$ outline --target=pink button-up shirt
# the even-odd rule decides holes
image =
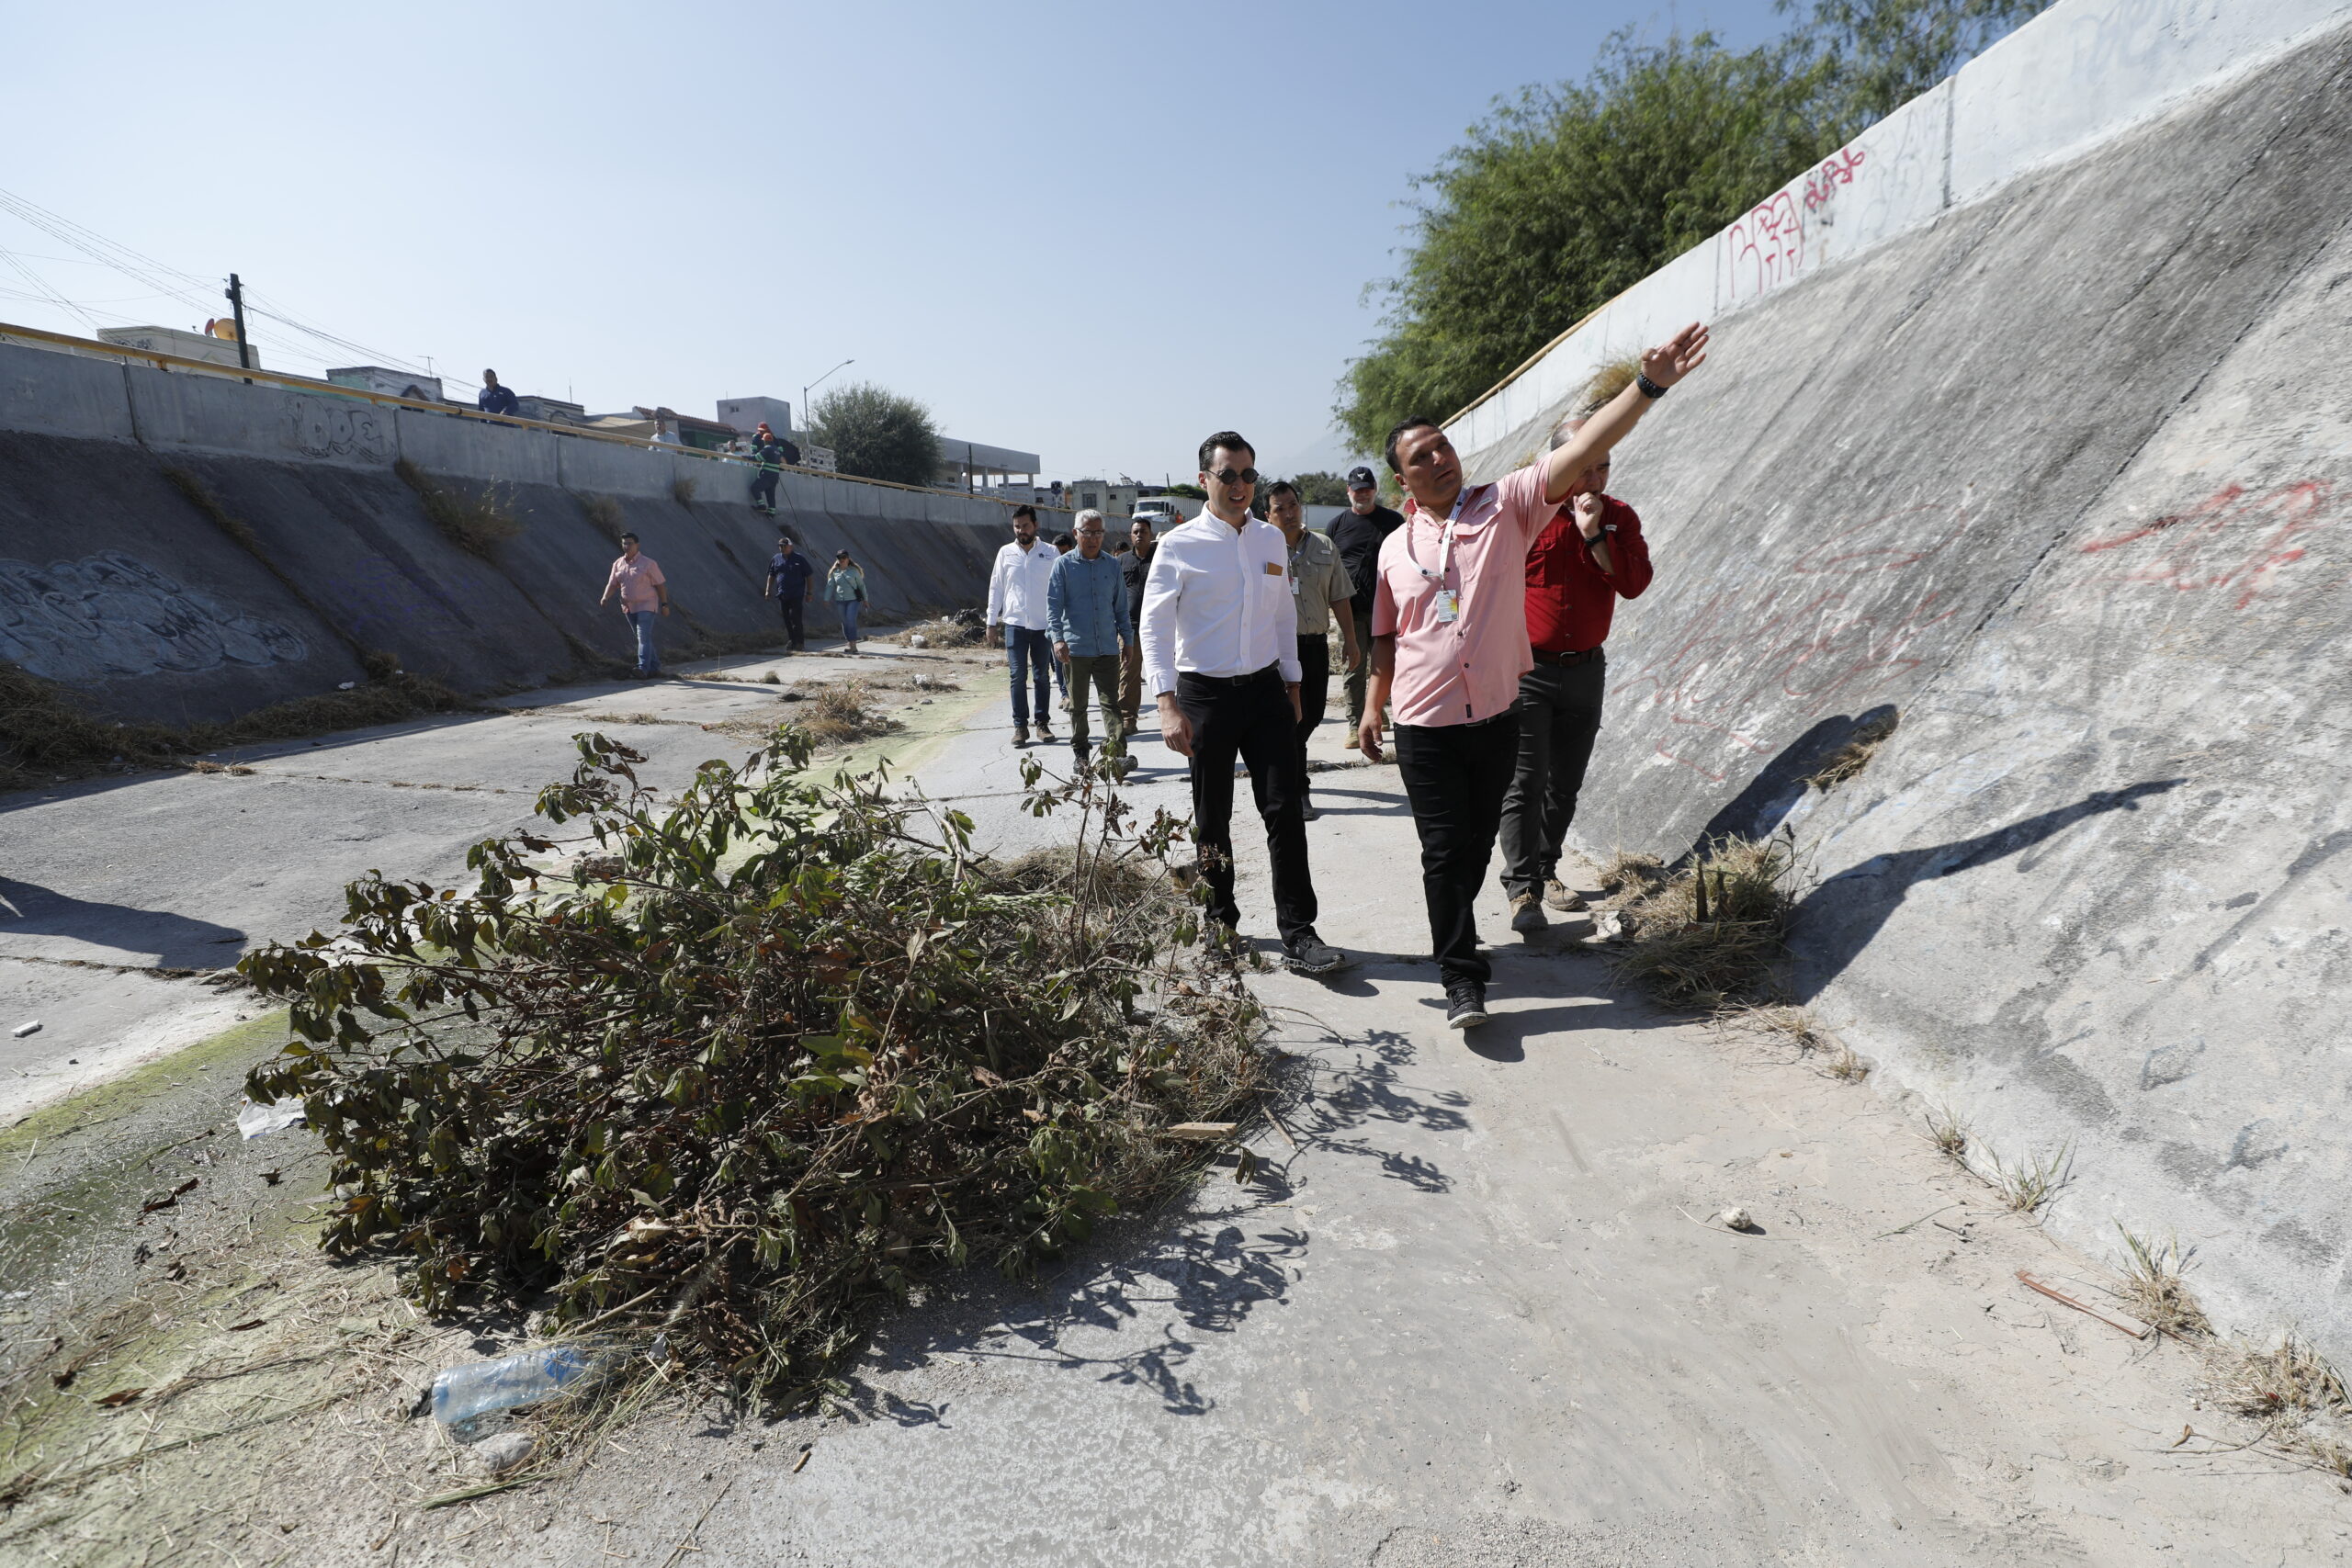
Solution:
[[[1408,500],[1405,525],[1393,531],[1381,547],[1373,610],[1373,635],[1396,637],[1391,698],[1397,724],[1433,728],[1481,722],[1511,709],[1521,676],[1533,666],[1525,610],[1527,557],[1532,540],[1559,509],[1544,500],[1542,463],[1513,471],[1497,483],[1464,491],[1453,521],[1423,513]],[[1438,619],[1441,563],[1443,587],[1458,594],[1459,615],[1448,624]],[[1449,560],[1444,542],[1450,526],[1453,539]]]
[[[628,611],[649,611],[658,609],[660,603],[658,588],[666,582],[657,562],[641,551],[633,562],[626,554],[615,560],[608,581],[607,593],[617,588],[622,607]]]

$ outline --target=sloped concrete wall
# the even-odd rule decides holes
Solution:
[[[671,648],[777,632],[778,608],[761,595],[777,531],[788,530],[820,565],[847,547],[866,570],[872,614],[981,604],[989,559],[1008,534],[1009,508],[994,501],[804,474],[785,475],[774,520],[750,507],[751,466],[276,385],[0,342],[0,657],[85,692],[96,711],[124,719],[214,720],[361,678],[364,652],[390,653],[405,668],[474,692],[542,683],[595,657],[628,658],[631,634],[616,610],[597,605],[622,527],[637,532],[669,578],[675,614],[662,630]],[[469,497],[492,492],[523,526],[486,561],[458,547],[430,522],[416,492],[393,471],[403,458],[432,484]],[[170,479],[175,472],[215,499],[226,526]],[[820,637],[832,622],[819,605],[810,624]]]
[[[2074,157],[2291,52],[2328,48],[2324,37],[2352,17],[2352,0],[2063,0],[1940,84],[1758,203],[1726,228],[1630,288],[1448,424],[1473,479],[1488,479],[1525,461],[1603,365],[1638,352],[1694,320],[1721,323],[1805,278],[1924,227],[2026,174]]]
[[[2072,1152],[2075,1176],[2050,1222],[2094,1252],[2115,1252],[2114,1223],[2197,1247],[2196,1286],[2225,1322],[2301,1326],[2341,1360],[2352,1358],[2352,1083],[2346,1068],[2342,999],[2352,982],[2352,27],[2324,36],[2073,162],[2041,168],[1727,318],[1713,361],[1621,447],[1613,489],[1644,513],[1659,572],[1648,595],[1622,608],[1610,646],[1610,708],[1577,827],[1589,846],[1679,854],[1711,833],[1793,834],[1808,877],[1795,933],[1802,998],[1899,1083],[1951,1103],[2003,1158]],[[1825,795],[1802,780],[1866,717],[1893,710],[1902,726],[1864,773]]]

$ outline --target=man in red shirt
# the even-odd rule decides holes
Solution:
[[[1574,480],[1570,499],[1535,538],[1526,560],[1526,617],[1534,666],[1521,676],[1517,702],[1518,750],[1514,777],[1504,800],[1499,833],[1513,931],[1525,934],[1545,927],[1544,902],[1562,911],[1584,908],[1583,897],[1560,884],[1555,873],[1601,719],[1606,669],[1603,649],[1617,598],[1636,599],[1649,585],[1654,574],[1638,517],[1631,507],[1605,493],[1612,465],[1606,451]],[[1552,451],[1569,444],[1588,420],[1581,414],[1562,422],[1550,438]]]

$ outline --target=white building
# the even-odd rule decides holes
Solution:
[[[223,336],[153,325],[98,329],[96,335],[98,341],[146,352],[164,354],[232,367],[240,366],[238,347],[231,326],[231,335]],[[252,354],[246,367],[260,368],[261,363],[257,351]]]

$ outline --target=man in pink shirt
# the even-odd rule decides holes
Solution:
[[[635,632],[639,677],[650,678],[661,674],[652,630],[657,615],[666,616],[670,610],[664,577],[655,559],[641,553],[639,537],[633,532],[620,535],[624,553],[613,564],[600,605],[612,603],[617,594],[621,608]]]
[[[1465,488],[1452,441],[1430,419],[1408,419],[1390,432],[1385,455],[1407,491],[1406,523],[1382,544],[1374,599],[1372,678],[1359,739],[1363,756],[1380,761],[1383,705],[1395,704],[1398,765],[1421,842],[1424,889],[1434,949],[1448,997],[1448,1024],[1463,1029],[1485,1022],[1489,962],[1478,950],[1473,907],[1490,859],[1519,750],[1515,705],[1521,675],[1533,666],[1525,612],[1526,562],[1532,540],[1556,514],[1578,479],[1634,427],[1651,404],[1705,359],[1708,329],[1695,323],[1642,356],[1640,376],[1566,443],[1494,484]]]

